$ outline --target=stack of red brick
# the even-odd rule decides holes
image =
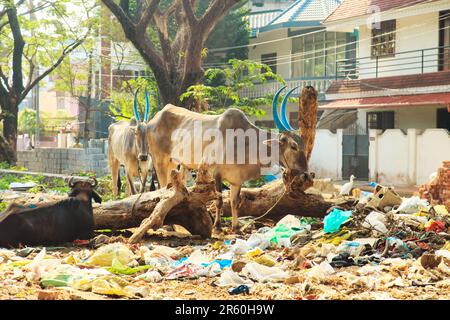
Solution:
[[[445,205],[448,210],[450,210],[450,161],[444,161],[442,167],[438,169],[437,173],[437,177],[431,181],[427,184],[420,186],[419,191],[420,197],[429,201],[431,205],[441,204]]]

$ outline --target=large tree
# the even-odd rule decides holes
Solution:
[[[126,36],[134,45],[153,72],[156,79],[163,104],[171,103],[180,105],[180,95],[186,91],[188,87],[199,82],[202,78],[204,73],[202,66],[202,61],[205,56],[204,51],[204,46],[209,35],[218,22],[226,15],[233,6],[243,1],[241,0],[211,0],[208,7],[204,13],[199,13],[198,6],[198,0],[175,0],[171,1],[151,0],[102,0],[118,20],[123,28]],[[176,28],[170,27],[175,24]]]
[[[0,118],[3,128],[0,137],[0,161],[15,163],[16,159],[18,116],[19,105],[36,85],[54,70],[74,50],[82,43],[88,33],[86,29],[90,28],[86,14],[96,6],[92,0],[72,0],[71,5],[77,6],[77,11],[81,21],[77,21],[73,14],[68,9],[67,0],[41,0],[37,1],[13,0],[2,0],[0,5]]]

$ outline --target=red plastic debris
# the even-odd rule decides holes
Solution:
[[[426,228],[426,231],[433,231],[437,233],[442,232],[445,230],[445,223],[441,221],[433,221],[430,225],[430,226]]]

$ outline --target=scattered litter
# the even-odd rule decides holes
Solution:
[[[233,289],[230,289],[229,291],[230,295],[246,294],[250,294],[250,290],[248,286],[246,285],[241,285]]]
[[[335,208],[324,218],[324,232],[327,233],[333,233],[339,231],[340,228],[343,223],[351,216],[352,212],[353,211],[345,211]]]

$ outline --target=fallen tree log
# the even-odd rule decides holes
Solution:
[[[132,196],[122,200],[109,202],[94,208],[94,217],[97,229],[121,229],[139,227],[144,220],[138,238],[150,228],[156,229],[165,224],[180,224],[193,234],[200,235],[205,238],[211,236],[212,228],[211,214],[215,213],[216,193],[214,187],[214,182],[208,175],[206,170],[199,170],[196,183],[193,187],[186,188],[178,183],[169,184],[167,188]],[[313,217],[323,217],[333,204],[324,200],[321,196],[305,193],[304,191],[313,185],[312,177],[308,175],[301,175],[297,177],[289,177],[284,174],[284,179],[276,181],[259,188],[242,188],[239,212],[240,216],[250,216],[257,217],[267,213],[271,209],[267,217],[277,220],[288,214]],[[225,216],[231,215],[229,192],[224,192],[223,212]]]

